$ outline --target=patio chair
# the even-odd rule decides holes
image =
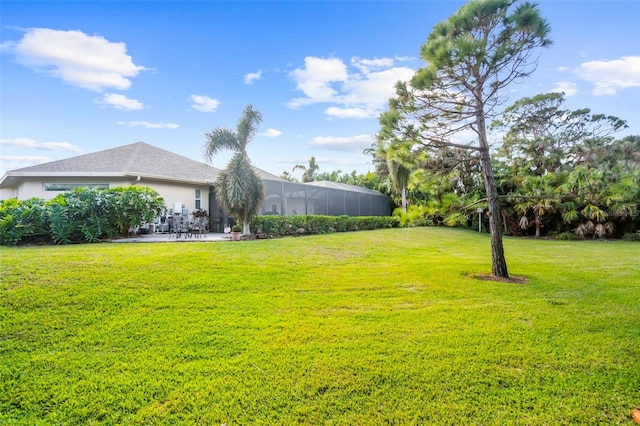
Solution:
[[[208,218],[204,217],[194,217],[194,218],[191,224],[191,235],[200,238],[204,235],[206,236],[206,226]]]
[[[189,223],[186,217],[179,215],[174,215],[171,219],[170,217],[171,222],[169,240],[173,235],[177,240],[183,236],[186,238],[190,236]]]

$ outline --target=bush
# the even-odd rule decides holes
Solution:
[[[626,233],[622,236],[622,240],[627,241],[640,241],[640,231],[633,233]]]
[[[82,188],[63,193],[48,201],[37,199],[22,201],[15,199],[0,201],[0,245],[14,245],[32,241],[37,238],[49,243],[64,244],[75,242],[97,242],[104,239],[128,234],[130,230],[153,220],[165,212],[164,200],[151,188],[130,186],[103,190]]]
[[[0,244],[5,245],[16,245],[19,241],[47,234],[46,215],[44,201],[33,197],[32,199],[24,201],[20,201],[16,199],[11,199],[4,201],[0,201]]]
[[[565,240],[569,241],[576,240],[579,238],[574,232],[565,232],[561,233],[556,236],[555,237],[556,240]]]
[[[400,222],[396,217],[380,216],[369,216],[353,217],[344,215],[340,216],[307,215],[289,216],[276,216],[269,215],[265,216],[257,216],[252,219],[251,227],[255,230],[257,238],[266,238],[299,235],[324,234],[336,232],[342,232],[388,228],[394,228],[399,226]]]

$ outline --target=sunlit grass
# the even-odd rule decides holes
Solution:
[[[505,244],[510,273],[530,279],[523,285],[477,280],[469,276],[490,272],[489,236],[438,227],[374,231],[235,243],[114,244],[55,247],[3,248],[0,302],[0,424],[157,424],[161,423],[240,424],[631,424],[629,412],[640,403],[640,244],[620,242],[570,242],[506,239]]]

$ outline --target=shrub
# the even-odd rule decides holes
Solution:
[[[0,201],[0,245],[14,245],[27,242],[37,237],[56,244],[67,244],[73,242],[97,242],[103,239],[127,234],[130,230],[153,220],[165,212],[164,200],[152,189],[145,187],[137,187],[129,186],[103,190],[97,189],[78,188],[61,194],[48,201],[37,199],[22,201],[15,199]]]
[[[626,233],[622,236],[622,240],[627,241],[640,241],[640,231],[633,233]]]
[[[14,198],[0,202],[0,244],[5,245],[14,245],[22,240],[48,234],[46,216],[44,201],[34,198],[24,201],[20,201]]]
[[[339,216],[306,215],[288,216],[257,216],[252,219],[251,227],[255,230],[257,238],[266,238],[299,235],[322,234],[337,232],[343,232],[398,227],[400,223],[396,217],[380,216],[371,216],[353,217],[344,215]]]
[[[559,234],[554,238],[557,240],[566,240],[570,241],[573,240],[577,240],[579,237],[573,232],[564,232]]]

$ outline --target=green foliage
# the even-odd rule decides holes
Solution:
[[[203,155],[209,163],[220,150],[228,149],[235,152],[227,166],[218,176],[215,183],[217,198],[221,205],[230,215],[240,218],[244,226],[244,234],[250,234],[250,227],[251,217],[257,214],[264,198],[264,189],[262,181],[253,168],[247,154],[246,147],[256,133],[259,125],[263,120],[262,114],[251,106],[247,105],[239,121],[235,132],[225,128],[217,128],[206,134],[207,139],[203,148]]]
[[[323,234],[338,232],[391,228],[399,226],[399,222],[395,217],[377,216],[370,216],[354,217],[345,215],[341,216],[308,215],[286,216],[280,216],[267,215],[253,217],[252,228],[256,229],[256,234],[258,238],[265,238],[300,235]]]
[[[557,240],[571,241],[579,239],[578,238],[578,236],[573,232],[564,232],[559,234],[554,238]]]
[[[438,211],[434,206],[432,202],[430,205],[410,205],[405,213],[401,208],[394,210],[393,216],[398,218],[400,224],[405,227],[410,226],[431,226],[435,225],[438,218]]]
[[[215,182],[216,194],[217,199],[227,212],[232,216],[242,219],[242,224],[248,224],[251,217],[255,216],[259,210],[264,196],[264,187],[260,178],[254,170],[247,158],[237,152],[229,162],[226,168],[220,172]]]
[[[130,230],[152,221],[165,212],[164,200],[153,190],[146,187],[130,186],[107,189],[95,189],[79,188],[63,193],[48,201],[34,199],[23,201],[13,199],[0,202],[0,244],[7,245],[37,241],[52,242],[56,244],[67,244],[73,242],[97,242],[104,239],[128,234]]]
[[[55,244],[66,244],[70,243],[75,227],[70,215],[69,208],[62,202],[67,201],[60,196],[61,200],[48,203],[47,208],[47,214],[49,222],[51,239]]]
[[[174,424],[233,425],[271,424],[346,425],[427,424],[532,425],[627,425],[631,408],[638,405],[640,321],[640,280],[639,247],[636,243],[505,239],[512,274],[529,278],[526,284],[485,281],[473,277],[488,272],[488,235],[450,228],[409,228],[254,241],[247,244],[206,243],[110,244],[72,246],[3,248],[0,266],[0,425],[170,425]]]
[[[20,201],[14,198],[8,200],[0,201],[0,245],[15,245],[20,241],[26,238],[37,238],[47,233],[46,214],[44,201],[34,198],[24,201]]]
[[[640,241],[640,231],[632,233],[627,233],[623,235],[622,240],[627,241]]]
[[[316,161],[315,156],[311,156],[308,162],[308,166],[300,165],[295,165],[292,171],[294,172],[299,169],[303,171],[302,182],[312,182],[318,180],[326,180],[322,178],[318,178],[318,172],[320,168]],[[336,180],[340,171],[335,172]],[[328,180],[334,180],[329,178]]]
[[[552,44],[548,37],[550,30],[548,23],[540,14],[537,4],[512,0],[471,0],[450,17],[435,26],[420,51],[426,67],[419,69],[410,81],[397,83],[395,97],[389,101],[390,112],[383,114],[380,119],[381,128],[378,138],[409,152],[419,170],[425,170],[442,176],[455,169],[465,168],[463,174],[474,166],[480,165],[489,213],[488,218],[491,241],[492,262],[494,274],[503,277],[508,276],[502,241],[502,217],[498,200],[497,186],[492,168],[490,143],[486,129],[488,121],[496,116],[508,86],[532,73],[537,67],[537,49]],[[443,224],[453,225],[462,223],[464,211],[444,213]],[[468,138],[462,135],[466,130],[477,135],[477,143],[458,140]],[[456,196],[465,195],[466,181],[463,186],[454,188]],[[428,167],[438,164],[441,158],[443,167]]]
[[[100,204],[108,206],[107,215],[110,223],[116,224],[117,228],[116,235],[127,235],[129,231],[138,227],[142,224],[152,222],[155,218],[164,214],[165,210],[164,201],[157,192],[147,187],[137,186],[130,187],[119,187],[111,189],[104,194],[105,198]]]

